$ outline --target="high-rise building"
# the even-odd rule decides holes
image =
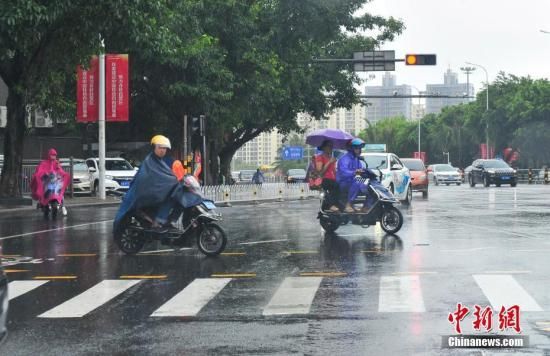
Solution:
[[[388,72],[386,72],[382,79],[382,86],[369,86],[365,87],[365,92],[366,98],[368,104],[366,112],[367,118],[369,123],[372,124],[383,119],[393,117],[402,116],[408,119],[412,118],[411,109],[411,98],[401,98],[397,96],[404,96],[411,95],[411,87],[408,85],[397,85],[395,76]],[[380,98],[368,97],[371,96],[384,96],[384,98]],[[395,99],[391,97],[395,95]]]
[[[453,96],[457,98],[444,98],[430,97],[426,98],[426,114],[434,113],[435,114],[439,113],[444,107],[466,103],[473,100],[467,96],[473,96],[474,90],[473,84],[459,83],[458,78],[458,74],[450,69],[448,69],[444,76],[444,84],[426,84],[426,93],[429,95],[440,95]]]
[[[277,151],[282,145],[283,136],[276,129],[271,131],[262,133],[252,140],[243,145],[235,154],[233,161],[237,160],[249,164],[257,166],[268,165],[277,160]]]
[[[303,113],[298,115],[297,121],[299,126],[305,130],[305,135],[311,132],[319,129],[330,128],[340,129],[353,135],[357,135],[366,128],[366,108],[362,105],[354,105],[350,110],[342,108],[337,109],[330,113],[326,119],[320,120],[316,120],[310,116]]]
[[[326,128],[335,128],[343,130],[353,135],[357,135],[366,128],[365,109],[364,105],[354,105],[350,110],[346,109],[337,109],[328,115],[326,119],[320,120],[316,120],[310,116],[304,113],[299,114],[297,118],[298,125],[304,129],[303,139],[305,143],[305,136],[314,130]],[[267,165],[271,164],[277,160],[278,152],[282,145],[283,136],[275,130],[261,134],[256,138],[248,142],[235,153],[234,160],[257,166]]]

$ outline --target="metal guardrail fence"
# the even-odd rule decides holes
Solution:
[[[272,199],[279,199],[283,200],[304,198],[317,196],[319,192],[310,190],[306,183],[289,183],[276,181],[274,182],[267,182],[260,185],[249,183],[242,183],[231,185],[225,185],[207,186],[203,187],[203,191],[206,197],[215,201],[222,202],[227,202],[248,200],[248,201]],[[519,184],[550,184],[550,172],[543,169],[520,169],[517,171]],[[31,193],[30,185],[31,179],[37,165],[24,165],[22,171],[21,184],[22,194],[27,195]]]
[[[270,182],[259,185],[250,183],[228,185],[206,186],[202,187],[204,195],[209,199],[219,202],[225,202],[229,203],[237,201],[255,201],[279,199],[281,200],[300,199],[318,196],[318,191],[310,190],[308,184],[304,183],[294,183]],[[20,180],[22,193],[27,196],[31,193],[30,182],[37,165],[23,165],[22,176]],[[71,192],[69,188],[66,192]]]
[[[550,172],[546,169],[517,169],[518,179],[518,183],[537,184],[550,184]]]
[[[314,190],[310,190],[308,184],[304,183],[265,183],[260,185],[254,184],[243,184],[229,185],[207,186],[203,187],[203,192],[206,197],[214,201],[229,203],[239,201],[252,201],[271,200],[275,199],[284,200],[304,199],[310,197],[317,197],[319,193]]]

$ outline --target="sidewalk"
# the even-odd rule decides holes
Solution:
[[[76,197],[72,198],[68,197],[65,198],[65,204],[67,208],[75,207],[94,206],[118,206],[122,200],[119,197],[107,196],[105,200],[101,200],[96,197],[91,197],[85,196],[83,197]],[[243,205],[249,205],[273,202],[280,202],[280,198],[269,198],[265,199],[236,200],[228,202],[218,201],[214,202],[220,207],[225,207]],[[0,205],[0,214],[3,212],[11,212],[30,211],[36,208],[36,202],[33,202],[33,205],[8,206]],[[308,200],[316,199],[313,197],[306,197],[302,199],[298,198],[288,198],[283,201]]]
[[[65,204],[67,208],[83,206],[117,206],[121,202],[120,198],[109,196],[107,196],[105,200],[101,200],[96,197],[90,197],[86,196],[82,197],[77,197],[73,197],[75,198],[65,197]],[[0,213],[5,212],[3,211],[10,212],[23,211],[27,210],[29,211],[35,208],[37,202],[33,202],[33,206],[29,205],[9,206],[0,205]]]

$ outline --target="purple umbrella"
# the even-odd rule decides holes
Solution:
[[[321,129],[313,132],[308,135],[306,139],[306,143],[315,146],[319,146],[326,140],[330,140],[333,144],[334,148],[338,149],[342,149],[346,148],[347,143],[355,137],[341,130],[337,129]]]

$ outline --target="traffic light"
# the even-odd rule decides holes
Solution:
[[[200,119],[196,117],[194,117],[192,118],[191,127],[191,131],[192,135],[200,135]]]
[[[405,57],[405,64],[408,65],[436,65],[436,55],[434,54],[407,54]]]

